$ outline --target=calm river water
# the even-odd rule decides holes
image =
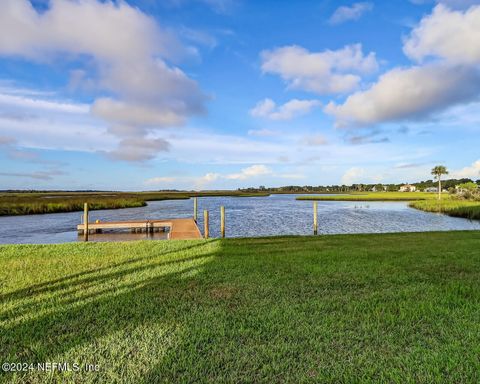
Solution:
[[[226,211],[226,237],[285,235],[312,235],[313,216],[312,201],[295,201],[296,195],[272,195],[268,197],[211,197],[199,198],[199,227],[203,229],[203,209],[209,210],[210,218],[210,236],[219,237],[220,206],[224,204]],[[428,213],[409,208],[406,202],[352,202],[318,201],[319,234],[431,231],[456,230],[480,230],[480,222],[459,218],[455,218],[440,214]],[[81,220],[81,212],[25,216],[0,217],[0,243],[55,243],[78,241],[76,226]],[[181,200],[149,202],[147,207],[114,210],[90,211],[90,221],[98,219],[102,221],[193,217],[193,200]],[[147,234],[124,234],[119,236],[117,240],[125,240],[146,238]],[[107,236],[99,235],[96,240],[112,240]],[[165,234],[155,234],[155,238],[164,238]]]

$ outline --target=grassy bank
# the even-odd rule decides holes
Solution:
[[[79,211],[83,210],[83,203],[88,201],[90,210],[128,208],[145,206],[147,201],[152,201],[182,199],[188,199],[194,196],[236,196],[240,197],[265,196],[269,194],[259,193],[254,194],[235,191],[213,191],[211,192],[97,192],[66,192],[38,193],[0,193],[0,216],[11,215],[23,215]]]
[[[433,193],[417,192],[366,192],[364,193],[357,193],[333,195],[316,195],[298,196],[296,200],[341,201],[411,201],[432,199],[436,198],[436,194]]]
[[[378,192],[376,193],[358,193],[339,195],[318,196],[314,195],[310,196],[299,196],[296,200],[341,201],[410,201],[409,206],[421,210],[429,212],[436,212],[445,214],[452,216],[480,220],[480,201],[476,201],[456,199],[450,195],[446,193],[442,195],[442,199],[439,203],[436,193],[412,192]]]
[[[54,198],[46,200],[30,199],[0,199],[0,216],[11,215],[21,215],[38,214],[79,211],[83,210],[84,202],[89,202],[89,210],[111,209],[115,209],[137,207],[145,206],[147,202],[136,199],[114,198],[88,197],[83,198],[72,198],[67,200]]]
[[[456,200],[451,199],[449,200],[442,200],[440,201],[436,200],[416,201],[409,204],[409,206],[418,209],[429,212],[435,212],[447,214],[447,215],[457,217],[480,220],[480,201]]]
[[[480,232],[447,232],[435,233],[360,235],[183,241],[69,244],[42,246],[0,246],[0,356],[6,362],[61,362],[98,364],[99,372],[40,373],[35,371],[20,374],[0,373],[0,381],[7,383],[85,382],[260,382],[309,383],[370,382],[425,383],[478,382],[480,378]]]

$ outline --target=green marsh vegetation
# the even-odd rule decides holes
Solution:
[[[118,382],[131,383],[171,382],[235,382],[334,383],[345,382],[450,383],[480,382],[480,252],[480,231],[462,232],[383,234],[182,241],[149,241],[122,243],[77,243],[53,245],[0,246],[0,355],[3,361],[39,362],[51,361],[99,364],[97,373],[0,373],[0,383]]]
[[[413,208],[419,209],[430,212],[437,212],[446,214],[452,216],[480,220],[480,195],[477,184],[471,182],[458,185],[458,188],[451,193],[447,199],[443,196],[441,200],[436,200],[416,201],[409,204]]]
[[[416,192],[354,192],[352,193],[334,195],[314,195],[298,196],[296,200],[308,200],[331,201],[411,201],[432,199],[436,198],[436,193]]]
[[[247,193],[236,191],[212,191],[208,192],[33,192],[29,193],[25,192],[21,193],[8,192],[0,193],[0,216],[9,215],[21,215],[81,211],[85,202],[89,202],[89,209],[93,210],[106,209],[114,209],[138,207],[147,205],[147,201],[163,200],[186,199],[195,196],[236,196],[240,197],[265,196],[269,194],[263,193]]]
[[[466,193],[459,193],[443,194],[439,201],[437,193],[415,192],[369,192],[367,193],[358,193],[335,195],[319,196],[321,195],[301,196],[297,197],[297,200],[342,201],[408,201],[410,207],[428,212],[433,212],[442,213],[450,216],[459,217],[470,219],[480,219],[480,196]]]
[[[439,201],[435,200],[414,201],[409,204],[410,207],[429,212],[434,212],[446,214],[450,216],[480,220],[480,201],[476,201],[455,199],[443,199]]]

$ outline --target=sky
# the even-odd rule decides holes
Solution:
[[[0,189],[137,190],[184,189],[233,189],[252,186],[319,185],[366,183],[403,183],[431,179],[430,169],[439,163],[448,167],[450,177],[480,179],[480,0],[394,0],[390,1],[286,0],[122,0],[1,0],[0,5]]]

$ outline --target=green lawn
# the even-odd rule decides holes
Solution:
[[[202,382],[333,383],[371,382],[384,383],[480,383],[480,232],[465,232],[299,237],[182,241],[150,241],[123,243],[86,243],[51,245],[0,246],[0,354],[2,362],[61,362],[99,364],[99,372],[0,374],[0,381],[7,383],[95,382],[102,383]]]

